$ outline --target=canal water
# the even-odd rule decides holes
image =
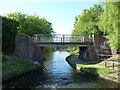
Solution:
[[[57,51],[55,52],[54,52],[50,55],[49,56],[47,60],[46,60],[44,64],[44,68],[36,71],[31,72],[25,75],[15,79],[7,82],[3,84],[3,87],[12,88],[32,88],[30,89],[35,90],[37,88],[49,88],[53,89],[58,88],[117,88],[118,86],[118,84],[112,81],[110,81],[103,79],[99,79],[92,77],[82,75],[78,72],[73,69],[65,60],[66,57],[69,56],[69,53],[65,51]]]

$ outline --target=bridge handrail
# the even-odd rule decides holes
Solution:
[[[52,34],[54,35],[50,34],[35,34],[34,37],[34,41],[37,42],[93,42],[93,37],[90,35],[79,35],[65,34]]]

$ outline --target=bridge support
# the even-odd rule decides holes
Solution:
[[[79,47],[79,59],[83,61],[88,62],[89,58],[88,48],[86,47]]]
[[[80,60],[85,62],[94,61],[98,61],[99,59],[99,58],[95,50],[95,46],[94,48],[93,45],[88,45],[85,47],[79,47],[79,58]]]
[[[20,56],[18,57],[26,58],[28,60],[35,62],[39,62],[41,65],[42,66],[44,62],[43,59],[44,58],[43,55],[43,47],[39,48],[36,43],[34,43],[32,38],[29,36],[24,34],[20,34],[16,36],[15,41],[15,55]]]

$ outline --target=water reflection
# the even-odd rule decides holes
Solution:
[[[64,51],[56,51],[51,54],[50,58],[48,57],[44,64],[44,68],[36,71],[31,72],[21,77],[15,79],[11,81],[6,82],[3,87],[7,87],[18,88],[22,87],[25,88],[34,88],[32,89],[41,88],[109,88],[107,87],[111,88],[118,87],[118,85],[114,82],[103,79],[97,79],[87,76],[89,77],[81,75],[78,71],[77,73],[73,68],[72,69],[69,65],[65,60],[65,59],[69,54],[68,52]]]
[[[45,62],[45,71],[47,71],[47,74],[48,72],[50,78],[49,83],[50,84],[54,84],[58,85],[65,84],[63,83],[70,81],[68,80],[70,75],[70,70],[71,68],[65,60],[66,56],[67,56],[70,54],[64,51],[57,51],[53,53],[53,57],[52,60],[49,60]]]

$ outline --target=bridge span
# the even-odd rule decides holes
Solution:
[[[60,45],[69,46],[81,46],[85,47],[89,44],[93,44],[94,41],[92,40],[94,40],[92,35],[77,35],[63,34],[56,34],[52,35],[46,34],[35,34],[34,37],[34,41],[37,45],[38,46],[62,46]]]
[[[17,52],[16,55],[25,57],[29,58],[27,57],[34,59],[32,58],[33,56],[35,60],[36,58],[40,57],[39,53],[40,51],[41,50],[41,53],[43,49],[43,47],[55,46],[58,47],[62,46],[62,48],[65,47],[70,46],[74,46],[72,47],[76,46],[79,47],[79,56],[80,60],[85,60],[83,61],[92,60],[97,60],[97,58],[99,59],[98,53],[99,54],[104,53],[103,50],[104,50],[106,54],[106,50],[109,54],[110,50],[108,45],[107,47],[108,44],[107,43],[106,44],[107,40],[105,37],[98,35],[76,35],[72,36],[74,35],[62,34],[64,35],[60,34],[49,35],[43,34],[36,34],[32,37],[28,35],[22,34],[18,35],[17,34],[15,41],[15,51]],[[104,45],[104,49],[103,47]],[[39,51],[38,49],[39,49],[40,49]]]
[[[89,60],[94,59],[96,58],[94,44],[93,46],[94,42],[94,37],[91,35],[70,35],[66,34],[68,35],[64,34],[63,35],[61,34],[48,35],[44,34],[35,34],[33,38],[34,38],[34,41],[37,45],[38,46],[42,47],[47,46],[57,46],[55,47],[64,46],[62,45],[67,46],[75,46],[79,47],[79,58],[84,61],[88,61]]]

